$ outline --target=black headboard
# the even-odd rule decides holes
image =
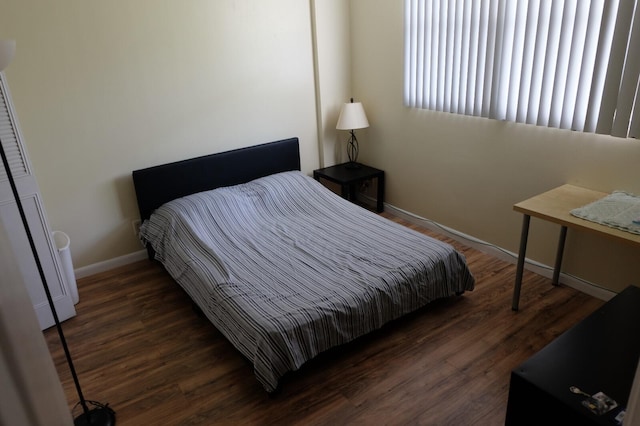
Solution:
[[[132,174],[141,220],[148,219],[154,210],[166,202],[191,194],[221,187],[235,185],[275,173],[300,169],[299,141],[297,137],[233,150],[147,168],[133,171]]]

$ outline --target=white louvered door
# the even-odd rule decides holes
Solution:
[[[0,140],[7,156],[11,170],[29,225],[32,235],[60,322],[76,314],[70,293],[64,283],[64,276],[48,223],[38,186],[27,156],[10,96],[4,73],[0,72]],[[18,260],[18,268],[22,274],[42,330],[55,324],[40,277],[8,178],[2,162],[0,162],[0,218],[9,236],[9,241]],[[0,286],[2,281],[0,271]]]

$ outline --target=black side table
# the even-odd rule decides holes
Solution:
[[[384,211],[384,171],[355,162],[356,168],[353,163],[345,163],[324,168],[313,171],[313,178],[319,181],[325,179],[341,186],[341,197],[354,202],[356,201],[356,185],[364,181],[371,179],[377,179],[377,187],[376,210],[379,213]]]

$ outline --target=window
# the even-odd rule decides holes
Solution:
[[[626,137],[640,137],[640,101],[639,97],[640,51],[640,11],[636,0],[405,0],[405,60],[404,101],[406,106],[567,129]]]

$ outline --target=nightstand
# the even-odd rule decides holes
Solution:
[[[384,211],[384,171],[358,163],[356,163],[358,167],[356,168],[349,167],[354,163],[344,163],[324,168],[315,170],[312,177],[322,183],[322,179],[332,182],[340,186],[342,197],[353,202],[356,202],[357,185],[372,179],[376,179],[377,188],[376,195],[376,211],[379,213]]]

